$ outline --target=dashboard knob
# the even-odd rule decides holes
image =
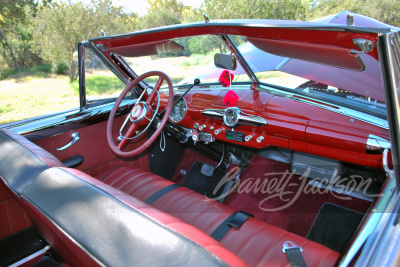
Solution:
[[[196,142],[199,140],[198,134],[196,130],[193,130],[192,135],[192,139],[195,143]]]
[[[206,129],[208,127],[204,124],[202,125],[203,129]]]
[[[263,136],[259,136],[256,140],[259,144],[260,143],[263,141],[264,141],[264,137]]]
[[[222,129],[218,129],[213,132],[217,135],[221,133],[222,131]]]
[[[253,136],[252,135],[248,135],[245,137],[245,141],[247,141],[247,142],[251,140],[252,140]]]
[[[211,125],[209,128],[211,129],[209,130],[214,130],[214,126]]]
[[[202,126],[198,126],[198,130],[202,131],[204,127]]]
[[[197,124],[196,122],[193,126],[194,129],[197,129],[199,126],[198,122]]]

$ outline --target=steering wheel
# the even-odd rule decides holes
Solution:
[[[107,125],[107,141],[112,151],[119,156],[124,157],[131,157],[139,154],[149,147],[156,139],[164,128],[172,109],[174,94],[172,82],[168,75],[160,71],[151,71],[141,75],[135,79],[125,88],[116,101],[111,111]],[[144,89],[137,101],[127,116],[119,131],[119,137],[114,142],[112,131],[116,112],[120,104],[128,92],[141,81],[152,76],[158,76],[159,78],[154,88],[150,94],[146,94],[147,89]],[[167,82],[169,89],[169,95],[168,102],[164,116],[160,123],[158,125],[156,130],[148,140],[139,147],[130,151],[122,151],[125,144],[130,140],[138,139],[141,136],[146,132],[154,120],[158,112],[160,105],[160,100],[159,89],[164,81]],[[152,107],[156,100],[157,95],[157,106],[155,111]],[[128,124],[131,126],[123,133]],[[139,133],[135,133],[140,129],[142,129]],[[147,100],[142,101],[143,98]]]

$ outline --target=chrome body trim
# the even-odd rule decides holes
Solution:
[[[393,191],[396,187],[396,182],[394,178],[390,177],[387,182],[384,186],[378,199],[368,215],[363,219],[362,225],[359,229],[350,247],[346,252],[340,261],[338,266],[344,267],[349,265],[353,260],[362,248],[363,254],[369,254],[371,250],[367,250],[365,246],[363,249],[365,242],[374,243],[370,236],[374,232],[377,227],[381,226],[382,217],[385,217],[389,214],[385,213],[388,206],[393,200]]]
[[[286,58],[279,64],[278,65],[276,68],[276,70],[280,70],[291,58]]]
[[[370,151],[377,151],[391,148],[391,142],[381,137],[371,134],[370,133],[366,144],[366,148],[367,152]]]
[[[233,107],[234,108],[220,109],[204,109],[202,112],[203,115],[208,116],[221,118],[228,127],[233,127],[237,125],[238,124],[249,124],[259,126],[263,126],[267,125],[268,122],[263,118],[259,116],[249,114],[242,112],[239,108]],[[227,111],[230,111],[233,110],[237,112],[238,118],[236,123],[232,126],[232,124],[230,123],[226,123],[226,115]]]
[[[11,267],[17,267],[28,263],[32,260],[36,258],[45,254],[51,247],[52,246],[48,245],[43,248],[24,258],[8,266]]]
[[[202,114],[208,116],[222,117],[221,118],[224,116],[225,109],[206,109],[202,111]]]
[[[74,123],[84,121],[94,117],[107,116],[105,115],[109,114],[113,106],[114,102],[101,105],[84,110],[80,111],[76,109],[63,113],[52,116],[47,117],[32,121],[30,120],[27,122],[22,121],[20,124],[15,125],[5,128],[11,129],[16,132],[20,134],[24,134],[35,131],[45,129],[51,127],[68,123]],[[119,108],[119,112],[128,111],[128,108],[132,106],[136,103],[136,99],[127,99],[123,100]]]

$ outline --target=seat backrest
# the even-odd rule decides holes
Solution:
[[[28,140],[24,137],[10,130],[4,129],[0,129],[0,177],[6,185],[13,193],[17,195],[39,175],[44,170],[48,168],[57,166],[59,167],[64,166],[60,161],[48,152]]]
[[[218,242],[196,228],[178,219],[97,180],[79,171],[65,168],[51,168],[42,172],[26,189],[21,192],[21,196],[24,206],[42,235],[68,263],[74,266],[102,265],[111,266],[224,266],[228,265],[237,266],[246,266],[242,260],[226,249]]]

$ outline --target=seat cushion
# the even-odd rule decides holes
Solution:
[[[244,262],[239,258],[203,232],[175,217],[163,212],[100,181],[77,170],[65,168],[51,168],[43,172],[21,195],[25,207],[42,234],[46,239],[67,262],[73,266],[220,266],[247,266]]]
[[[251,266],[286,266],[289,262],[285,254],[282,253],[282,246],[285,241],[293,241],[303,248],[303,256],[307,266],[334,266],[340,255],[336,252],[320,244],[310,241],[305,238],[253,218],[249,218],[240,229],[232,228],[220,242],[229,250],[237,255]],[[151,205],[176,217],[181,219],[187,223],[196,227],[209,235],[227,218],[236,211],[234,209],[184,187],[180,187],[169,192],[160,198]],[[105,183],[143,201],[156,192],[165,187],[174,183],[168,180],[148,172],[127,166],[120,166],[100,174],[97,178],[101,180]]]

